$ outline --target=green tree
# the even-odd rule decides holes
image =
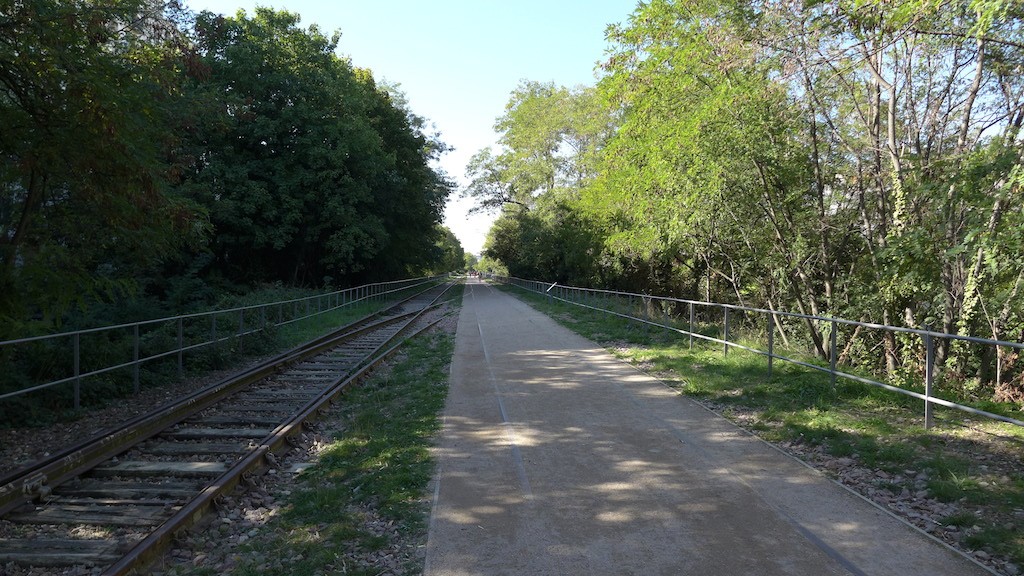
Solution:
[[[370,121],[379,135],[385,157],[380,159],[382,170],[372,185],[374,196],[373,209],[383,223],[387,236],[378,253],[365,266],[376,278],[387,279],[405,276],[422,270],[425,264],[432,264],[434,259],[429,238],[439,233],[445,204],[455,185],[435,164],[441,155],[450,150],[437,133],[427,133],[427,120],[412,113],[397,86],[377,87],[368,71],[362,71],[361,79],[376,103],[370,112]],[[452,263],[452,270],[460,269],[461,261]]]
[[[719,300],[772,302],[781,290],[788,302],[813,283],[816,295],[821,281],[814,226],[805,226],[810,207],[822,204],[810,196],[818,191],[809,187],[803,149],[794,137],[800,123],[783,88],[773,82],[774,62],[741,40],[746,21],[716,2],[661,2],[646,4],[629,27],[612,27],[609,36],[614,44],[600,88],[602,95],[619,109],[620,125],[601,155],[600,178],[583,192],[582,205],[596,217],[605,219],[609,227],[608,250],[624,269],[633,269],[650,275],[635,281],[668,292]],[[807,303],[805,312],[818,313],[824,310],[815,297]]]
[[[435,244],[435,248],[439,255],[436,266],[432,269],[434,273],[442,273],[455,272],[463,270],[466,264],[467,254],[465,253],[461,243],[452,231],[446,227],[438,225],[437,228],[439,238]]]
[[[242,12],[229,19],[207,13],[199,15],[196,28],[204,60],[211,73],[195,88],[216,106],[212,120],[195,132],[199,161],[185,188],[208,208],[217,232],[212,248],[216,267],[229,277],[246,282],[278,280],[293,284],[318,285],[327,277],[378,279],[406,274],[413,265],[421,266],[431,256],[431,239],[451,183],[429,166],[446,148],[435,137],[422,134],[423,121],[393,102],[392,93],[377,87],[369,71],[355,68],[334,54],[339,35],[326,36],[314,26],[302,29],[296,14],[260,8],[251,17]]]
[[[918,326],[933,319],[947,332],[978,332],[988,249],[978,243],[1000,235],[1014,187],[1007,182],[1020,157],[1019,127],[1024,115],[1021,79],[1006,72],[1021,63],[1021,8],[1008,2],[904,3],[896,11],[886,2],[821,2],[802,5],[729,0],[660,0],[641,6],[628,25],[609,29],[613,46],[600,90],[619,109],[622,125],[602,153],[601,178],[584,193],[582,205],[610,227],[609,251],[620,258],[660,263],[646,268],[653,274],[673,261],[678,265],[664,280],[691,283],[690,294],[720,299],[716,284],[743,300],[815,313]],[[1017,262],[1003,280],[988,287],[1015,295]],[[894,337],[885,342],[887,367],[894,371],[901,360]],[[826,355],[819,332],[807,325],[817,353]]]
[[[499,144],[502,149],[497,155],[488,147],[472,157],[466,169],[471,183],[462,194],[475,200],[475,211],[492,211],[510,205],[531,208],[537,196],[558,190],[577,190],[593,177],[593,156],[610,133],[610,122],[604,108],[597,99],[593,88],[566,89],[553,84],[524,81],[512,92],[504,115],[498,119],[494,127],[499,134]]]
[[[904,322],[913,328],[926,323],[949,333],[977,333],[985,328],[978,313],[979,278],[987,250],[977,243],[1002,228],[1009,171],[1020,161],[1020,126],[1024,116],[1024,82],[1011,70],[1023,64],[1022,10],[1019,3],[962,1],[948,3],[904,2],[895,11],[889,3],[875,1],[829,2],[801,7],[766,6],[752,42],[768,48],[779,60],[778,70],[790,70],[788,87],[794,101],[804,108],[817,187],[831,191],[829,206],[843,206],[859,213],[858,227],[864,246],[861,262],[848,269],[859,270],[864,281],[853,283],[851,312],[890,323]],[[893,371],[901,361],[894,339],[886,343],[888,368]],[[944,340],[937,355],[943,364],[949,342]]]
[[[133,276],[141,267],[174,253],[185,242],[201,242],[206,230],[202,211],[173,192],[168,181],[173,165],[181,76],[187,62],[187,46],[173,19],[181,16],[176,7],[139,0],[28,0],[5,4],[0,10],[0,167],[0,316],[6,327],[37,314],[49,322],[58,322],[71,306],[133,290]]]
[[[476,156],[469,193],[497,205],[513,200],[529,206],[529,213],[509,208],[493,227],[487,253],[502,260],[513,274],[586,278],[604,285],[918,327],[927,324],[950,333],[1004,335],[1024,329],[1016,311],[1023,277],[1020,195],[1024,93],[1024,6],[1010,0],[893,3],[882,0],[782,3],[759,0],[653,0],[640,5],[627,23],[607,30],[611,48],[593,101],[604,105],[602,129],[583,133],[603,134],[582,158],[586,176],[570,187],[562,177],[565,126],[584,126],[568,110],[556,87],[528,82],[520,86],[496,126],[503,148],[497,155],[487,150]],[[949,340],[941,343],[938,360],[961,382],[972,372],[984,383],[1015,359],[961,354],[951,361]],[[882,364],[891,372],[916,366],[916,348],[890,334],[882,342],[857,342],[861,331],[851,331],[845,352],[884,349]],[[830,353],[818,325],[809,321],[804,328],[808,345],[824,358]],[[596,269],[570,273],[559,257],[589,254]],[[565,242],[559,225],[587,230],[588,241]],[[862,360],[875,364],[880,356],[864,352]]]
[[[497,219],[488,234],[484,251],[486,258],[502,262],[509,273],[514,276],[555,280],[563,283],[592,284],[597,280],[601,237],[596,229],[583,219],[580,213],[564,195],[549,194],[539,197],[534,210],[507,210]]]

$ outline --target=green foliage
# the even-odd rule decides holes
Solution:
[[[171,167],[180,99],[180,79],[186,42],[171,20],[177,13],[173,6],[162,12],[143,0],[89,1],[28,0],[3,7],[0,23],[0,145],[0,338],[32,329],[23,322],[30,318],[42,318],[47,323],[59,323],[63,314],[74,306],[84,306],[95,298],[121,295],[133,291],[132,276],[145,266],[176,252],[182,245],[202,242],[208,230],[203,210],[171,191],[167,175]]]
[[[462,194],[475,200],[473,211],[495,211],[511,205],[532,209],[537,195],[567,190],[577,190],[594,176],[593,155],[611,131],[609,117],[592,88],[569,89],[553,85],[524,81],[512,93],[504,115],[495,124],[502,150],[496,155],[490,148],[483,149],[473,156],[467,166],[467,176],[472,181]]]
[[[377,86],[368,71],[357,69],[334,53],[339,36],[326,37],[315,26],[302,30],[298,15],[261,8],[251,17],[242,12],[230,19],[204,12],[195,24],[204,61],[211,74],[195,87],[211,104],[211,121],[196,127],[195,142],[204,150],[182,188],[209,209],[218,233],[211,248],[219,268],[230,277],[249,282],[259,279],[311,284],[370,270],[374,279],[400,276],[434,256],[424,238],[432,237],[450,184],[427,165],[445,146],[421,133],[422,120],[395,106],[390,92]]]
[[[539,198],[533,210],[507,210],[497,220],[489,232],[484,250],[486,257],[504,262],[509,273],[517,277],[543,278],[561,282],[590,283],[595,279],[596,267],[594,256],[599,248],[596,231],[571,208],[571,200],[566,199],[564,194],[549,194]]]
[[[295,304],[260,308],[185,319],[180,327],[184,347],[203,345],[183,354],[183,371],[179,373],[177,355],[172,353],[178,348],[178,324],[174,321],[147,323],[139,329],[139,358],[171,353],[167,358],[144,362],[139,368],[139,389],[163,385],[167,382],[206,374],[210,371],[239,366],[260,356],[288,349],[378,310],[382,302],[350,304],[327,312],[332,304],[328,298],[310,299],[314,294],[307,290],[266,286],[238,295],[220,294],[217,309],[230,309],[298,299],[305,299]],[[74,412],[74,381],[0,401],[0,424],[11,427],[44,425],[88,416],[88,409],[103,407],[135,392],[134,374],[131,367],[81,379],[80,396],[82,411]],[[0,354],[5,369],[0,375],[0,394],[24,389],[39,384],[69,377],[74,374],[73,339],[69,336],[3,347]],[[83,334],[79,338],[80,374],[128,363],[134,359],[134,331],[120,327]],[[88,314],[73,319],[90,328],[113,319],[124,322],[168,316],[165,310],[146,307],[146,303],[136,302],[136,307],[126,310],[113,310],[103,306],[91,307]],[[276,322],[306,317],[282,326],[274,326]],[[236,338],[241,329],[259,332]],[[321,305],[325,313],[315,314]]]
[[[438,226],[438,239],[435,245],[440,256],[436,258],[437,266],[433,271],[438,274],[461,271],[469,267],[469,259],[472,255],[466,254],[463,249],[460,242],[451,230],[446,227]]]
[[[509,273],[507,267],[502,262],[488,256],[485,253],[479,260],[476,265],[476,269],[481,272],[501,276],[508,276]]]
[[[959,0],[941,5],[918,0],[894,4],[878,0],[782,3],[759,0],[654,0],[640,4],[627,23],[608,27],[609,48],[600,79],[592,91],[523,82],[496,123],[503,150],[481,152],[472,164],[470,193],[486,207],[515,201],[530,209],[507,208],[492,229],[487,250],[517,276],[822,315],[1000,339],[1020,339],[1024,325],[1018,304],[1024,279],[1024,152],[1020,129],[1024,122],[1024,8],[1004,0]],[[954,396],[981,396],[1024,404],[1024,371],[1017,354],[937,340],[937,369]],[[906,379],[922,373],[919,338],[852,329],[839,335],[844,362]],[[829,355],[827,322],[786,323],[786,335],[824,361]],[[575,181],[561,177],[568,162],[586,176]],[[572,154],[573,133],[592,135]]]
[[[409,108],[398,88],[377,85],[372,74],[335,54],[340,34],[326,35],[314,26],[302,29],[298,15],[267,9],[226,17],[205,13],[195,16],[174,0],[26,0],[0,7],[0,251],[0,340],[50,332],[63,326],[90,326],[163,316],[208,306],[225,296],[275,281],[290,286],[343,286],[413,276],[439,265],[445,253],[434,245],[451,181],[431,166],[448,149]]]
[[[228,574],[257,574],[269,571],[292,574],[317,574],[336,565],[340,550],[374,550],[386,546],[388,536],[376,535],[363,524],[369,515],[397,525],[406,541],[425,543],[429,509],[422,504],[434,467],[430,452],[434,436],[440,428],[440,416],[447,388],[448,367],[454,344],[451,336],[424,336],[407,345],[404,358],[395,363],[387,375],[376,375],[344,395],[342,425],[315,466],[303,474],[302,488],[284,497],[287,507],[244,546],[244,561]],[[396,567],[400,574],[421,574],[421,562]],[[370,568],[349,564],[345,570],[351,574],[371,574]],[[173,568],[171,574],[184,573]]]

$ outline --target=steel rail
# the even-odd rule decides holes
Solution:
[[[102,576],[119,576],[136,573],[161,555],[178,533],[199,521],[213,504],[216,498],[233,490],[245,476],[266,468],[265,461],[268,454],[279,453],[290,437],[300,434],[304,423],[315,418],[326,405],[332,402],[352,384],[362,379],[378,365],[399,349],[406,342],[435,326],[441,319],[435,321],[415,331],[400,342],[391,345],[420,318],[424,312],[439,305],[437,301],[453,285],[449,284],[429,305],[418,311],[396,333],[376,347],[366,357],[365,364],[354,372],[335,380],[315,398],[311,400],[292,417],[277,427],[248,454],[217,479],[210,483],[198,496],[190,501],[129,550],[121,559],[109,566],[102,572]]]
[[[265,461],[268,454],[278,453],[287,442],[289,437],[300,434],[304,423],[316,417],[322,407],[330,403],[350,385],[364,377],[402,345],[398,344],[379,355],[349,376],[334,383],[330,390],[311,402],[297,415],[277,428],[247,455],[209,485],[195,498],[190,501],[138,543],[119,560],[102,572],[102,576],[119,576],[135,572],[143,568],[161,555],[177,534],[200,520],[218,497],[231,492],[247,474],[252,474],[266,468]],[[409,337],[411,338],[433,327],[439,321],[435,321]]]

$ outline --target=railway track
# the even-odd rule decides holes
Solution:
[[[7,528],[0,542],[0,573],[5,563],[44,568],[85,566],[106,575],[138,573],[188,527],[201,519],[218,499],[276,462],[278,455],[288,450],[307,422],[315,417],[352,382],[358,380],[406,339],[430,327],[424,313],[435,306],[452,284],[444,284],[238,373],[193,394],[47,458],[0,477],[0,515]]]

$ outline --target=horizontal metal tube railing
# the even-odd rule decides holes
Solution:
[[[768,370],[771,375],[772,361],[776,359],[830,374],[833,380],[838,377],[871,385],[921,400],[925,402],[925,428],[932,426],[931,406],[938,405],[1023,427],[1024,421],[939,398],[932,394],[933,377],[934,339],[939,338],[985,345],[1024,349],[1024,343],[937,332],[932,330],[890,326],[881,324],[736,305],[607,290],[560,285],[556,283],[492,275],[495,280],[548,296],[549,298],[570,304],[676,332],[689,337],[722,344],[726,353],[730,347],[740,348],[768,358]],[[925,394],[838,370],[835,363],[836,355],[835,333],[838,324],[919,336],[926,349],[927,364],[925,368]],[[773,339],[777,317],[825,323],[832,326],[829,352],[830,366],[826,367],[777,354],[774,350]],[[640,299],[647,302],[656,301],[686,305],[690,311],[690,329],[686,330],[644,318],[573,300],[572,295],[587,294],[608,298]],[[728,310],[765,315],[768,319],[768,350],[762,350],[728,340]],[[693,306],[722,309],[725,319],[724,326],[725,338],[718,338],[693,331]]]
[[[444,276],[418,278],[369,284],[301,298],[175,316],[10,340],[0,342],[0,353],[4,348],[25,344],[69,339],[74,343],[72,362],[76,372],[68,376],[0,394],[0,401],[11,398],[71,383],[75,385],[75,409],[79,409],[80,382],[85,379],[132,367],[137,368],[145,363],[177,355],[179,359],[179,374],[181,370],[181,358],[184,353],[260,332],[269,326],[279,327],[320,315],[367,300],[386,297],[400,291],[434,282]],[[177,324],[176,336],[165,336],[176,341],[171,349],[85,372],[78,372],[82,355],[79,343],[82,335],[128,330],[135,333],[129,337],[137,354],[140,345],[139,328],[167,326]],[[208,339],[186,345],[182,342],[182,326],[185,321],[209,319]],[[219,316],[236,315],[224,326],[232,326],[230,334],[223,336],[217,326]],[[245,326],[245,313],[259,311],[262,320],[251,327]],[[276,308],[276,321],[268,321],[267,311]],[[285,306],[291,308],[290,318],[284,319]],[[305,307],[299,315],[299,304]],[[310,305],[316,301],[315,309]],[[325,298],[328,304],[323,306]]]

